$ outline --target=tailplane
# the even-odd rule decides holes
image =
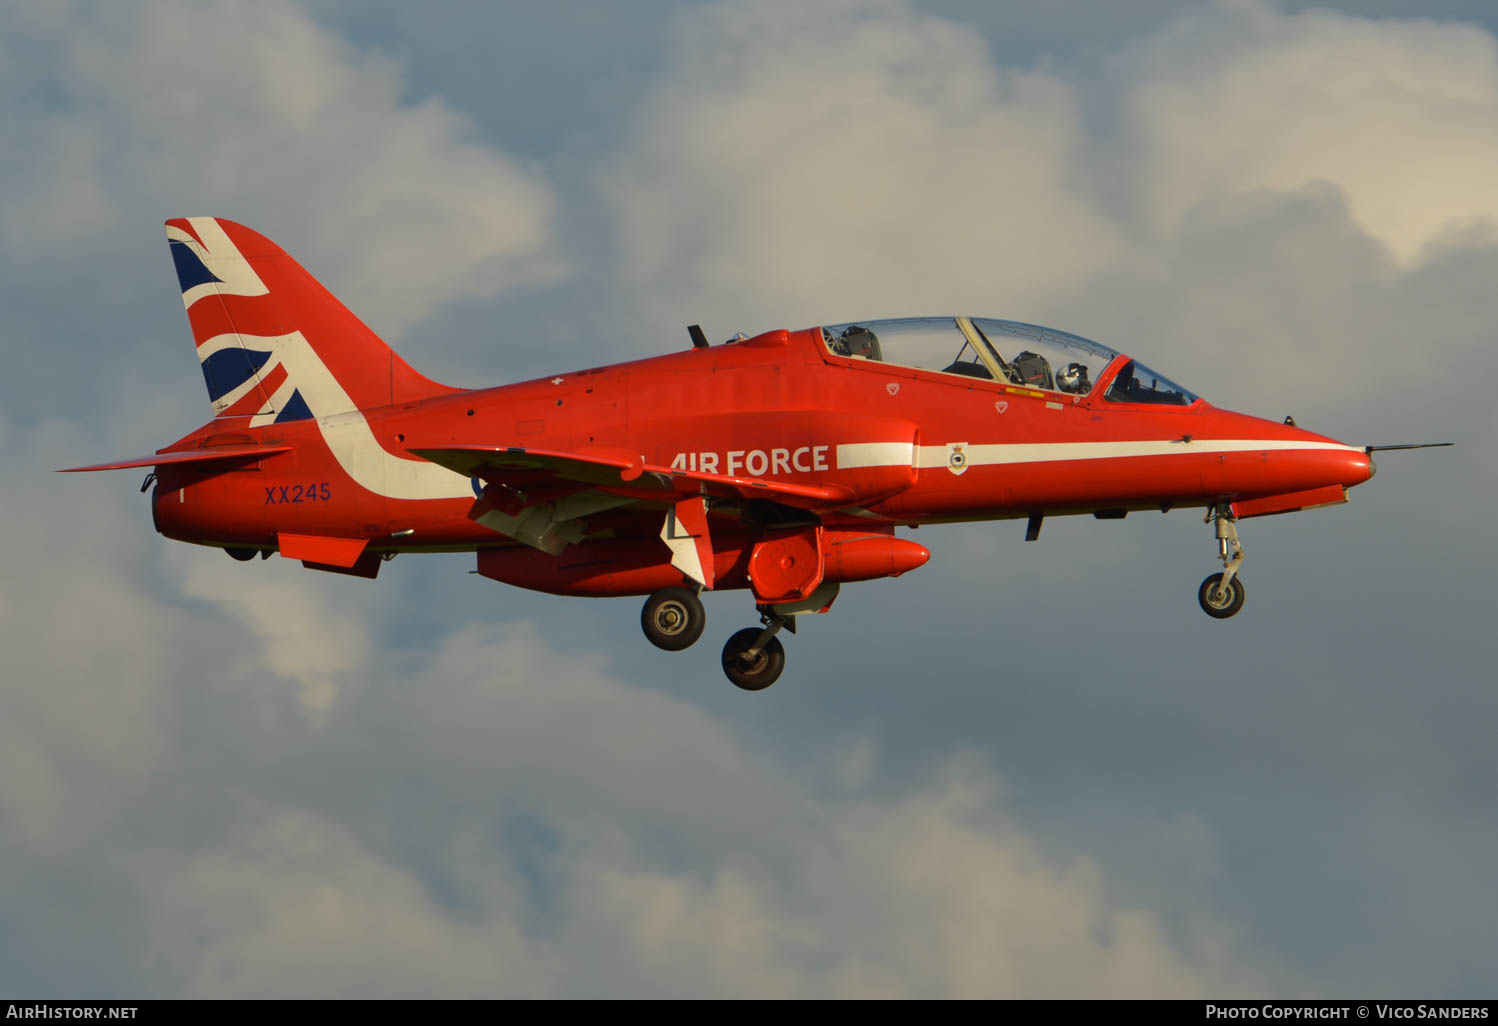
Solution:
[[[398,403],[456,391],[421,376],[301,266],[272,241],[244,226],[222,218],[195,217],[167,220],[166,231],[209,395],[217,417],[250,417],[251,426],[318,417]]]

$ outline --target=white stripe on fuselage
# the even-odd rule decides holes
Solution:
[[[469,479],[434,463],[397,457],[378,443],[362,413],[357,410],[317,420],[318,428],[334,457],[345,472],[364,488],[389,498],[406,500],[474,498]]]
[[[379,444],[365,418],[299,331],[280,336],[219,335],[205,342],[198,350],[201,359],[227,347],[242,345],[256,351],[270,351],[272,356],[261,369],[262,374],[279,362],[287,368],[287,378],[272,400],[271,410],[251,417],[250,427],[271,424],[294,392],[299,392],[316,419],[319,432],[339,466],[361,487],[388,498],[406,500],[472,498],[470,481],[448,469],[426,461],[400,458]]]
[[[914,442],[876,442],[845,444],[836,446],[836,465],[838,469],[853,469],[869,467],[898,466],[913,466]]]
[[[266,411],[251,417],[250,426],[269,425],[297,390],[313,414],[324,441],[340,467],[361,487],[388,498],[407,500],[465,498],[472,496],[469,480],[432,462],[400,458],[379,444],[365,418],[299,331],[280,336],[220,335],[205,342],[198,350],[201,359],[232,345],[273,354],[252,379],[257,380],[278,363],[286,366],[287,378]],[[836,470],[891,466],[927,469],[949,467],[953,448],[960,444],[968,467],[1172,455],[1191,455],[1268,451],[1328,451],[1363,452],[1360,448],[1329,442],[1274,439],[1203,439],[1188,442],[1179,439],[1159,441],[953,444],[915,446],[912,442],[861,442],[836,445]],[[221,400],[225,404],[242,396],[252,385],[248,383]]]
[[[961,444],[967,467],[1171,455],[1192,455],[1246,452],[1288,451],[1341,451],[1362,453],[1362,448],[1330,442],[1270,439],[1204,439],[1187,442],[1178,439],[1157,441]],[[913,466],[923,469],[948,467],[952,449],[950,445],[926,445],[917,447],[909,443],[857,443],[837,446],[837,468],[842,469],[888,466]]]

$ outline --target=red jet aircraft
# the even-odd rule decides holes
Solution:
[[[1218,409],[1136,360],[1076,335],[1027,324],[973,317],[873,320],[762,334],[712,347],[693,325],[691,350],[475,391],[442,386],[417,373],[276,244],[242,225],[212,217],[166,221],[171,251],[215,418],[153,455],[73,470],[151,467],[153,523],[168,538],[223,548],[238,561],[278,552],[310,568],[375,578],[382,561],[404,552],[476,551],[478,573],[504,583],[568,596],[646,595],[641,624],[648,639],[663,650],[684,650],[704,631],[701,590],[749,589],[763,624],[734,633],[721,654],[726,676],[747,691],[770,686],[785,666],[779,629],[795,630],[795,614],[829,610],[842,583],[897,576],[924,565],[930,552],[895,529],[931,523],[1023,518],[1034,541],[1046,516],[1081,514],[1112,520],[1134,510],[1205,507],[1224,569],[1201,583],[1198,602],[1211,617],[1231,617],[1245,602],[1236,520],[1346,502],[1347,489],[1372,477],[1371,451],[1281,423]]]

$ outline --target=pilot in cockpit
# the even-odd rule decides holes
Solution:
[[[1087,366],[1072,361],[1055,376],[1057,388],[1065,392],[1078,395],[1086,395],[1091,389]]]

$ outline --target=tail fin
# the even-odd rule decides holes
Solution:
[[[454,391],[417,373],[322,285],[273,242],[250,229],[226,219],[197,217],[167,220],[166,231],[204,376],[217,417],[250,416],[251,426],[323,416],[397,403]]]

